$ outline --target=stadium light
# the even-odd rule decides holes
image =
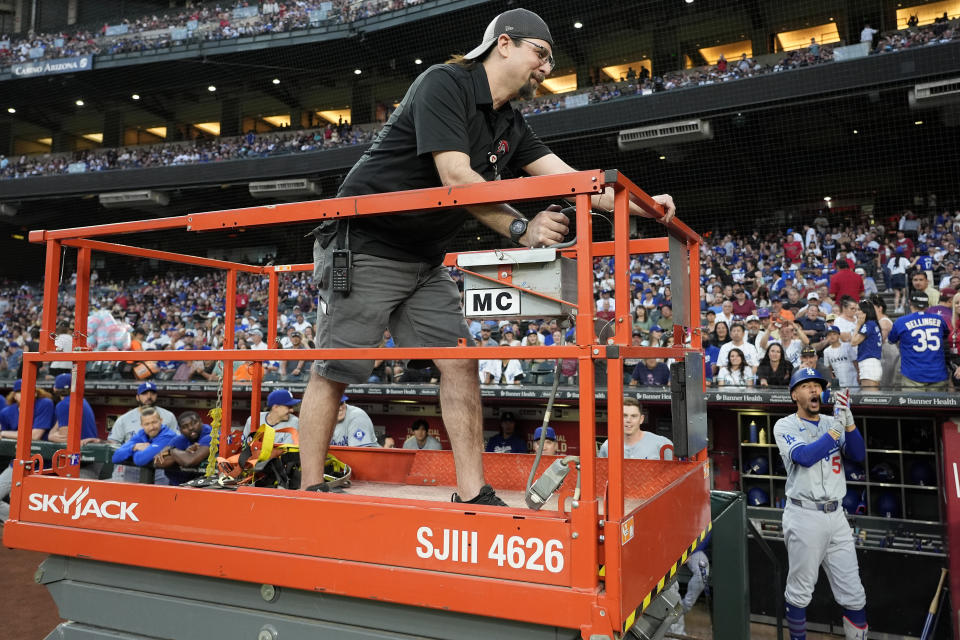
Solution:
[[[276,85],[280,84],[280,79],[278,78],[273,78],[272,82],[275,86]]]
[[[659,158],[659,160],[665,160],[666,158],[666,156],[664,155],[660,155]]]
[[[79,107],[83,107],[85,103],[84,102],[82,99],[78,99],[75,101],[75,105]]]
[[[215,85],[209,85],[207,88],[209,92],[215,92],[217,89]]]
[[[356,75],[360,75],[362,74],[362,70],[358,68],[354,70],[354,74]]]
[[[140,99],[140,95],[136,93],[135,93],[131,95],[131,99],[135,100],[139,100]]]
[[[854,129],[852,133],[855,135],[859,133],[860,132],[856,129]]]
[[[416,65],[422,65],[422,59],[418,58],[416,58],[414,62],[415,62]]]
[[[16,113],[16,109],[14,107],[10,107],[7,109],[8,113],[12,114]]]
[[[828,196],[826,196],[822,199],[827,202],[829,202],[828,203],[832,201],[832,197]]]
[[[583,26],[582,22],[578,21],[573,24],[575,29],[581,29]]]
[[[914,122],[914,125],[918,125],[918,126],[923,124],[924,123],[923,120],[918,120]]]

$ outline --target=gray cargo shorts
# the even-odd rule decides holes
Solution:
[[[348,296],[331,291],[332,252],[336,243],[331,241],[326,249],[314,242],[314,278],[318,285],[319,305],[317,311],[316,348],[372,348],[382,344],[384,329],[389,329],[397,347],[456,347],[459,338],[471,339],[461,308],[459,291],[444,265],[435,266],[424,263],[398,261],[364,254],[353,253],[352,290]],[[374,360],[317,360],[312,371],[325,378],[347,384],[367,383],[374,366]],[[384,351],[384,359],[389,358],[389,352]]]

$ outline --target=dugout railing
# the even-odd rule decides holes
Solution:
[[[32,231],[29,239],[47,246],[40,351],[24,354],[21,408],[10,517],[3,534],[7,546],[111,563],[290,588],[579,630],[584,638],[620,637],[674,577],[678,567],[710,529],[709,478],[702,386],[699,317],[699,236],[676,218],[665,224],[666,238],[630,239],[629,202],[660,219],[664,209],[618,171],[592,171],[477,184],[257,207],[60,230]],[[238,273],[269,276],[269,344],[275,344],[278,307],[278,273],[310,269],[313,265],[255,266],[103,241],[105,237],[172,229],[198,232],[465,206],[490,202],[542,200],[560,197],[575,200],[577,239],[564,253],[576,259],[576,334],[572,343],[545,347],[390,348],[390,359],[570,358],[578,360],[580,462],[559,488],[559,499],[539,512],[520,507],[532,455],[484,454],[485,476],[513,506],[501,508],[451,503],[448,498],[456,486],[452,452],[331,448],[353,468],[354,488],[344,494],[321,494],[251,487],[230,491],[104,482],[80,478],[80,427],[86,362],[143,358],[140,351],[55,352],[53,341],[63,248],[77,249],[75,344],[87,333],[92,252],[96,251],[223,270],[225,274],[225,345],[233,345]],[[675,445],[685,458],[671,461],[625,460],[619,419],[608,429],[610,460],[597,458],[594,363],[606,361],[608,390],[623,389],[623,358],[667,357],[686,364],[686,377],[674,384]],[[632,347],[627,264],[631,253],[668,253],[676,308],[675,347]],[[54,454],[50,468],[29,451],[37,372],[42,361],[74,362],[68,445]],[[234,350],[206,351],[204,358],[223,360],[221,452],[236,445],[228,440],[233,418],[233,362],[296,359],[377,359],[380,349]],[[611,336],[600,343],[594,327],[593,256],[614,256],[616,313]],[[610,187],[614,191],[613,242],[593,242],[590,197]],[[251,394],[252,425],[259,423],[261,369],[255,365]],[[613,392],[606,401],[609,416],[621,415],[623,394]],[[195,360],[196,351],[169,351],[163,357],[172,361]]]

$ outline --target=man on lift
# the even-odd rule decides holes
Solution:
[[[575,171],[539,140],[510,100],[532,96],[554,68],[553,40],[547,24],[533,12],[518,8],[501,13],[487,26],[480,44],[464,55],[430,67],[416,79],[376,139],[344,179],[337,196],[350,197],[408,189],[467,185],[497,180],[505,173],[541,176]],[[529,219],[507,203],[468,206],[466,210],[419,211],[376,217],[353,217],[325,222],[314,231],[314,276],[318,284],[317,348],[377,347],[387,327],[399,347],[451,347],[471,337],[459,306],[460,294],[443,264],[444,256],[470,215],[516,244],[533,248],[561,243],[568,232],[568,219],[555,205]],[[476,361],[468,359],[438,359],[441,410],[455,460],[458,492],[453,495],[454,502],[506,506],[483,479],[482,414]],[[303,488],[308,491],[330,491],[323,478],[323,464],[336,421],[338,402],[348,384],[368,381],[373,360],[329,360],[316,362],[304,395],[300,436]],[[613,190],[592,196],[594,207],[613,208]],[[664,224],[676,212],[671,196],[654,196],[665,209]],[[631,203],[631,214],[648,216],[639,206]]]

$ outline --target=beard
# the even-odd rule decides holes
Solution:
[[[535,94],[536,90],[531,84],[528,83],[523,85],[517,94],[520,99],[525,100],[529,100],[533,98]]]
[[[536,91],[541,81],[533,74],[531,74],[526,83],[518,90],[517,94],[520,99],[529,100],[535,97]],[[537,84],[535,85],[529,81],[535,79],[537,80]]]

